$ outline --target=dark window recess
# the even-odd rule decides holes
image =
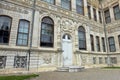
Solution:
[[[97,21],[96,9],[94,8],[93,8],[94,20]]]
[[[90,20],[91,18],[91,13],[90,6],[87,6],[88,10],[88,16]]]
[[[111,21],[109,9],[105,11],[104,10],[105,19],[106,23],[110,23]]]
[[[4,16],[0,16],[0,43],[3,44],[8,44],[9,42],[10,35],[11,23],[12,21],[10,17]]]
[[[94,51],[94,39],[93,35],[90,35],[91,45],[91,50]]]

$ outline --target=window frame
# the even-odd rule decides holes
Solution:
[[[8,43],[0,43],[0,45],[9,45],[10,41],[11,34],[12,22],[13,18],[7,15],[0,15],[0,17],[7,17],[11,20],[10,25],[9,35],[8,39]]]
[[[118,3],[117,5],[113,6],[113,11],[115,20],[119,20],[120,18],[120,17],[118,19],[116,15],[119,14],[119,17],[120,15],[120,8]],[[115,8],[118,7],[119,12],[115,12]]]
[[[95,51],[94,44],[94,37],[91,33],[90,35],[90,39],[91,43],[91,51]]]
[[[89,5],[87,5],[88,15],[89,19],[91,19],[91,6]]]
[[[78,31],[78,40],[79,46],[79,50],[87,50],[86,37],[86,32],[84,27],[83,26],[79,26]],[[84,48],[82,47],[81,49],[80,45],[80,41],[84,42],[85,46],[84,44]],[[82,33],[83,37],[84,35],[84,40],[79,38],[79,34]],[[81,31],[80,28],[84,29]]]
[[[96,36],[96,44],[97,48],[96,46],[98,52],[102,51],[101,50],[100,45],[100,40],[99,36]]]
[[[116,52],[116,49],[114,37],[112,35],[112,37],[108,37],[109,47],[109,51],[111,52]],[[112,41],[113,44],[110,44],[110,39],[112,38],[113,39],[113,43]],[[111,50],[111,46],[114,46],[115,50],[114,48],[114,51]]]
[[[29,21],[25,19],[19,19],[19,21],[17,33],[16,46],[28,46],[29,40],[29,36],[30,34],[29,35],[30,31],[29,33],[30,29],[29,31],[30,27],[30,21]],[[18,37],[19,33],[23,35],[24,34],[28,34],[27,37],[27,44],[26,45],[22,45],[18,44]],[[19,32],[20,24],[21,21],[25,21],[29,23],[28,26],[28,33],[25,33]],[[23,39],[22,38],[22,40],[23,40]]]
[[[40,47],[44,47],[45,49],[45,47],[49,48],[53,48],[54,47],[54,22],[52,18],[48,16],[44,16],[46,17],[43,17],[41,21],[41,25],[40,38]],[[42,25],[45,24],[52,26],[52,28],[51,26],[52,30],[53,34],[52,32],[53,42],[51,43],[49,43],[50,44],[52,45],[50,46],[46,45],[46,46],[41,44],[43,43],[41,42],[42,38]],[[44,18],[49,18],[52,22],[52,24],[50,24],[43,22]],[[49,44],[47,43],[44,44]],[[47,27],[48,27],[48,26],[47,25]]]
[[[104,37],[100,38],[102,39],[102,46],[103,52],[107,52],[106,51],[105,39]]]
[[[97,21],[97,13],[95,8],[93,8],[93,12],[94,20]]]

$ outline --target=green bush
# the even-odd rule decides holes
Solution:
[[[19,75],[9,76],[0,76],[0,80],[23,80],[28,79],[39,76],[40,75],[32,74],[30,75],[23,75],[17,76]]]

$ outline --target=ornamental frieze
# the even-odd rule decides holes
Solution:
[[[17,12],[25,14],[26,14],[30,13],[26,10],[19,7],[15,5],[7,4],[3,3],[5,4],[1,3],[0,4],[0,8],[3,9],[4,9]]]

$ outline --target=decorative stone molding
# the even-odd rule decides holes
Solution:
[[[28,14],[30,12],[26,10],[28,9],[22,8],[19,6],[13,4],[7,3],[0,3],[0,8],[8,10],[17,12],[25,14]]]

